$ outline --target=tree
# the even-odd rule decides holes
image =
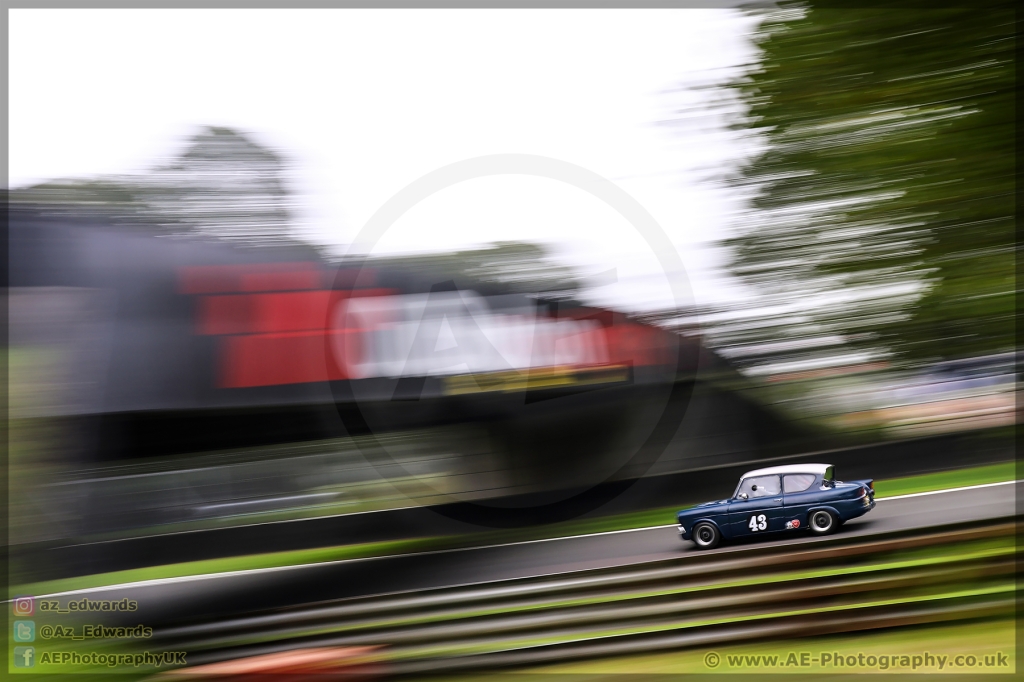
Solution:
[[[471,288],[484,294],[511,293],[544,293],[554,297],[571,297],[579,289],[579,277],[568,267],[557,263],[544,246],[526,242],[497,242],[481,248],[442,253],[376,257],[367,262],[386,264],[393,268],[406,271],[436,282],[452,280],[461,288]]]
[[[42,205],[52,210],[80,213],[93,211],[118,222],[137,225],[166,234],[199,234],[256,245],[294,243],[291,219],[292,199],[284,180],[286,164],[278,153],[229,128],[208,127],[193,136],[182,154],[168,163],[141,174],[92,180],[48,183],[17,191],[12,200]]]
[[[269,243],[290,239],[290,198],[283,179],[285,167],[283,160],[276,152],[254,142],[246,136],[227,128],[210,127],[193,137],[187,150],[173,162],[148,174],[141,186],[142,199],[160,216],[164,217],[169,227],[179,227],[229,240]]]
[[[893,7],[835,7],[792,3],[765,16],[756,36],[761,62],[727,86],[747,110],[736,126],[760,141],[761,150],[738,168],[731,182],[750,193],[751,205],[735,235],[724,243],[732,254],[731,269],[777,304],[806,311],[802,326],[758,326],[745,340],[839,335],[850,345],[884,350],[908,361],[932,361],[1014,349],[1014,85],[1014,5],[995,1],[982,6],[900,3]]]

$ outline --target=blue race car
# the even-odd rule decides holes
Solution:
[[[807,530],[816,535],[826,535],[848,520],[862,515],[875,507],[873,479],[845,482],[834,480],[834,466],[826,464],[796,464],[759,469],[745,473],[731,498],[702,504],[677,512],[679,534],[683,540],[692,540],[699,549],[715,548],[722,540],[767,533]]]

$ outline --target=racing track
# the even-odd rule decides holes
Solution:
[[[274,608],[341,598],[410,591],[629,564],[683,556],[727,555],[755,543],[727,543],[712,552],[698,552],[690,542],[681,542],[673,524],[662,527],[454,550],[297,566],[143,582],[67,593],[97,599],[132,599],[138,601],[138,610],[128,615],[126,621],[157,626],[194,621],[197,616],[208,621]],[[875,510],[849,522],[837,534],[853,537],[892,531],[942,527],[957,523],[1014,517],[1016,484],[1009,483],[878,500]],[[756,544],[806,546],[822,540],[801,533],[770,539],[759,538]]]

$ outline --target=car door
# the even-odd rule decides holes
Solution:
[[[821,494],[820,485],[814,485],[820,481],[815,474],[797,473],[799,474],[787,474],[783,478],[784,515],[786,519],[796,519],[802,524],[807,524],[807,512],[812,505],[820,501]]]
[[[730,537],[759,534],[783,529],[783,497],[779,475],[768,475],[744,479],[729,506],[729,523]],[[741,498],[745,495],[746,499]]]

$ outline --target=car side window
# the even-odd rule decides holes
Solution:
[[[813,474],[791,474],[784,477],[784,491],[787,493],[793,493],[802,492],[808,490],[814,482],[817,477]]]
[[[746,479],[741,486],[740,492],[746,493],[751,498],[763,497],[780,494],[781,490],[779,476],[774,475],[749,478]]]

